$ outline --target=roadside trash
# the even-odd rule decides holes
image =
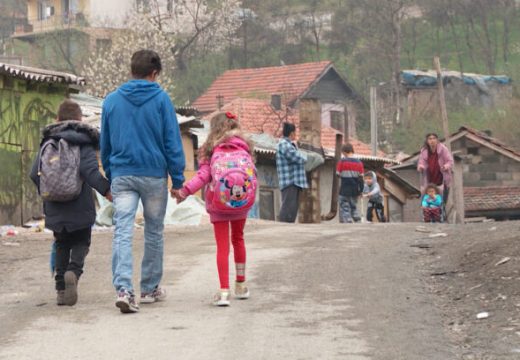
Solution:
[[[3,242],[1,243],[5,246],[18,247],[20,246],[20,243],[12,242]]]
[[[487,312],[482,312],[477,314],[477,319],[482,320],[480,319],[485,319],[489,317],[489,313]]]
[[[510,261],[512,259],[509,257],[504,257],[504,258],[500,260],[500,261],[495,264],[495,266],[498,266],[506,263]]]
[[[31,221],[24,224],[23,227],[29,229],[33,230],[33,232],[43,232],[44,228],[45,228],[44,221],[42,220],[38,221]]]
[[[431,231],[431,229],[429,229],[424,226],[419,226],[414,229],[418,232],[426,233],[430,233]]]
[[[490,228],[489,231],[495,231],[498,229],[496,228],[498,227],[494,226]]]
[[[445,233],[437,233],[433,234],[430,234],[429,237],[431,238],[436,238],[445,237],[449,236]]]
[[[5,236],[16,236],[18,235],[18,231],[16,230],[14,226],[10,225],[6,226],[2,226],[0,229],[0,236],[4,237]]]
[[[487,312],[482,312],[477,314],[477,319],[479,320],[486,319],[488,318],[490,314]]]

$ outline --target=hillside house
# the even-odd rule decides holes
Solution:
[[[437,77],[436,72],[432,70],[425,71],[415,70],[403,70],[401,74],[400,93],[400,101],[402,113],[398,124],[395,118],[393,109],[394,105],[393,95],[388,84],[380,85],[377,89],[378,103],[377,110],[378,118],[381,128],[381,141],[391,146],[392,140],[392,133],[395,127],[401,125],[411,126],[416,120],[440,116]],[[503,75],[488,75],[465,73],[443,70],[442,75],[445,93],[446,104],[448,112],[459,112],[467,108],[480,109],[497,109],[509,107],[513,93],[512,79]]]
[[[10,224],[19,225],[32,218],[41,214],[41,203],[35,187],[28,177],[34,159],[39,149],[41,132],[42,128],[55,120],[57,107],[64,99],[84,84],[84,78],[69,74],[13,65],[0,64],[0,161],[2,168],[0,175],[0,224]]]
[[[24,59],[24,63],[78,72],[91,53],[111,46],[111,37],[113,33],[124,26],[125,16],[141,1],[115,0],[108,1],[100,0],[27,0],[27,23],[17,27],[12,37],[12,52]]]
[[[348,133],[350,137],[356,137],[356,123],[363,120],[368,106],[363,99],[341,75],[330,61],[322,61],[300,64],[258,68],[229,70],[225,72],[213,82],[206,92],[193,102],[193,106],[204,114],[209,114],[240,98],[261,100],[270,104],[275,111],[283,118],[298,112],[299,99],[310,98],[319,100],[322,106],[322,124],[326,127],[331,127],[344,133]]]

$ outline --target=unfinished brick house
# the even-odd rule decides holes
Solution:
[[[501,220],[520,219],[520,152],[494,138],[490,134],[466,127],[461,127],[458,132],[451,135],[449,139],[453,153],[459,156],[463,163],[463,180],[466,217],[486,217]],[[416,170],[418,152],[409,158],[404,160],[403,164],[391,168],[398,174],[412,184],[419,186],[419,176]]]

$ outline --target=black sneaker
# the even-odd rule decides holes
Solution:
[[[139,312],[139,307],[135,299],[135,294],[131,293],[124,289],[123,289],[118,292],[117,299],[115,305],[119,308],[122,313],[135,313]]]

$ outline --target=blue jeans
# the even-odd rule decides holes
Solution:
[[[113,284],[118,292],[123,289],[133,293],[132,277],[133,273],[133,258],[132,251],[133,233],[136,213],[140,199],[142,200],[145,224],[144,229],[144,254],[141,269],[141,292],[151,292],[161,281],[163,270],[163,239],[164,221],[168,197],[167,178],[160,178],[129,176],[123,176],[113,179],[111,188],[113,199],[115,228],[113,237],[112,260]]]
[[[361,219],[359,214],[357,210],[357,206],[358,196],[345,196],[339,195],[339,217],[340,223],[348,223],[357,222]]]

